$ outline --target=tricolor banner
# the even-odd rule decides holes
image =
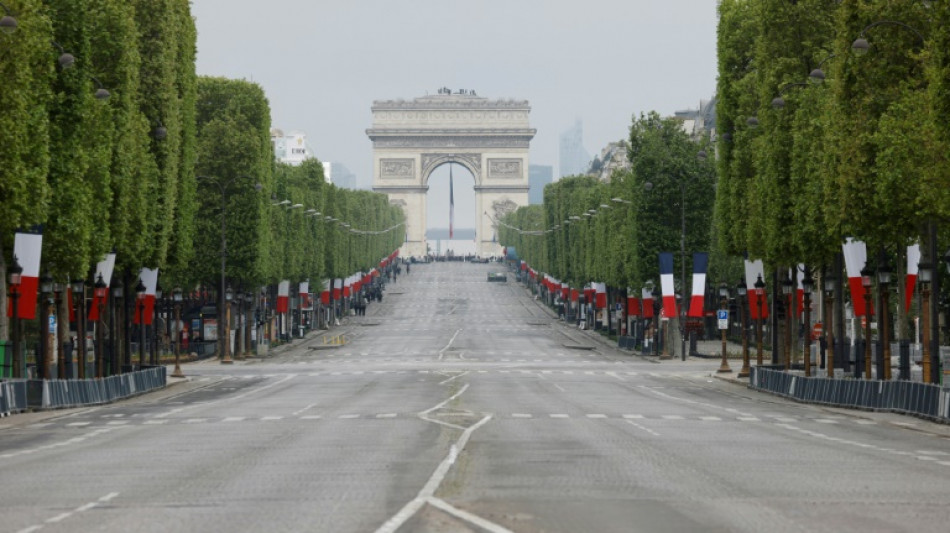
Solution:
[[[570,292],[570,301],[573,302],[577,302],[579,298],[581,292],[577,289],[571,289]]]
[[[321,303],[325,305],[330,305],[330,280],[324,281],[323,289],[321,293]]]
[[[569,297],[570,291],[569,285],[566,283],[562,283],[561,286],[561,299],[566,301]]]
[[[88,316],[89,321],[99,321],[99,310],[100,304],[105,307],[108,298],[116,257],[116,253],[108,253],[103,260],[97,263],[96,272],[93,278],[93,284],[97,283],[101,275],[105,287],[105,295],[102,299],[94,296]]]
[[[764,272],[764,266],[762,260],[757,260],[753,261],[745,260],[745,276],[750,314],[749,316],[751,320],[764,319],[769,317],[767,292],[764,286],[761,294],[758,294],[755,287],[755,283],[761,278],[765,283]]]
[[[692,293],[687,316],[691,317],[700,318],[704,317],[704,300],[706,284],[706,277],[708,265],[708,254],[703,252],[698,252],[693,254],[693,270]]]
[[[14,249],[14,255],[22,269],[21,279],[18,293],[17,306],[17,319],[36,319],[36,313],[42,243],[42,234],[25,233],[17,232],[15,236]],[[7,312],[12,318],[12,300],[9,300]]]
[[[289,309],[289,300],[290,280],[281,280],[278,285],[278,292],[276,306],[276,313],[287,313]]]
[[[640,302],[640,298],[633,295],[634,291],[628,288],[627,293],[627,316],[635,318],[641,316]]]
[[[605,283],[592,283],[592,286],[595,292],[595,306],[599,309],[603,309],[607,307],[607,301],[606,288]]]
[[[153,269],[141,268],[139,276],[145,288],[144,305],[140,306],[137,301],[133,319],[133,323],[137,325],[144,321],[144,325],[151,325],[153,321],[155,299],[156,295],[158,277],[159,273],[158,269]]]
[[[867,259],[866,246],[863,241],[856,241],[851,238],[847,238],[845,243],[842,245],[854,313],[854,316],[865,316],[867,311],[865,305],[865,289],[861,282],[861,270],[865,267]],[[869,310],[873,313],[873,307]]]
[[[915,287],[916,281],[919,271],[919,264],[921,256],[920,247],[919,243],[907,247],[907,272],[905,284],[905,312],[909,312]]]
[[[310,310],[311,308],[309,292],[309,282],[304,281],[299,284],[300,307],[305,310]]]
[[[659,254],[660,273],[663,302],[663,312],[662,316],[666,318],[674,318],[678,315],[676,307],[673,273],[673,254],[668,252],[663,252]]]
[[[642,288],[642,297],[641,304],[642,314],[643,318],[648,319],[652,319],[654,316],[654,302],[652,292],[646,288]]]
[[[790,276],[797,281],[796,288],[796,303],[797,315],[801,316],[804,310],[804,291],[803,284],[805,264],[799,264],[794,272],[790,272]]]
[[[342,296],[343,286],[344,280],[340,278],[335,278],[332,291],[334,300],[339,300]]]

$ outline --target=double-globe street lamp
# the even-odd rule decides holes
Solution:
[[[171,377],[184,378],[185,376],[181,370],[180,363],[181,339],[183,332],[180,315],[183,298],[182,289],[176,286],[173,290],[173,299],[175,310],[175,321],[173,330],[175,334],[175,343],[174,347],[175,363],[175,367]]]
[[[721,364],[716,373],[731,373],[727,358],[727,331],[728,327],[724,327],[720,326],[721,330],[722,354]],[[729,291],[728,285],[724,282],[719,284],[720,308],[721,310],[726,311],[728,307]]]
[[[12,334],[12,348],[13,352],[12,359],[13,368],[11,374],[12,378],[22,378],[22,366],[20,346],[20,336],[19,309],[18,302],[21,286],[23,268],[18,262],[15,253],[12,258],[12,262],[8,269],[8,278],[11,301],[12,315],[11,325],[13,329]]]
[[[743,365],[736,377],[743,378],[748,377],[750,373],[750,365],[748,343],[748,327],[746,318],[747,314],[744,308],[747,303],[747,287],[744,280],[740,280],[737,284],[736,289],[737,293],[739,314],[741,329],[742,355],[743,361]]]
[[[219,351],[222,364],[229,364],[233,363],[228,349],[230,332],[229,331],[230,326],[226,321],[231,317],[225,316],[228,303],[226,296],[227,289],[226,281],[227,247],[226,231],[227,203],[229,188],[239,179],[254,179],[249,176],[243,175],[237,175],[229,179],[225,180],[219,178],[206,176],[196,176],[201,180],[218,186],[221,194],[221,251],[220,284],[218,298],[218,321]],[[254,188],[258,193],[262,188],[261,183],[255,183]]]

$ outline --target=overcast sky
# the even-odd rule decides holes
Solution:
[[[680,109],[694,108],[714,94],[716,79],[716,0],[238,0],[192,0],[198,31],[198,74],[250,79],[262,85],[270,102],[273,128],[304,131],[318,159],[346,164],[364,188],[372,182],[372,145],[364,132],[372,123],[372,101],[432,95],[441,87],[475,90],[481,97],[527,99],[532,106],[530,123],[538,132],[531,144],[530,163],[557,166],[559,134],[579,119],[583,122],[585,149],[595,156],[607,143],[625,138],[632,116],[652,110],[667,116]],[[471,175],[455,166],[456,227],[472,226],[474,197]],[[437,175],[430,182],[430,201],[429,226],[447,226],[448,182]]]

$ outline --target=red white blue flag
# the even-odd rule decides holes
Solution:
[[[18,291],[17,308],[17,318],[31,320],[36,318],[37,297],[39,285],[40,264],[42,245],[42,234],[16,232],[14,246],[14,255],[22,270],[21,279]],[[12,299],[8,305],[8,316],[12,316]]]
[[[451,163],[449,167],[450,171],[450,202],[449,225],[449,236],[451,240],[454,235],[454,193],[453,184],[452,167]]]
[[[676,307],[673,273],[673,254],[669,252],[663,252],[659,254],[660,272],[661,285],[663,301],[663,307],[662,316],[666,318],[674,318],[678,315]]]
[[[140,324],[144,321],[144,325],[151,325],[153,320],[159,269],[152,269],[142,268],[140,271],[140,279],[145,287],[144,303],[141,307],[137,306],[133,322],[135,324]]]
[[[851,296],[854,316],[866,316],[865,295],[865,289],[861,281],[861,270],[865,267],[867,260],[866,244],[862,241],[856,241],[851,238],[847,238],[845,243],[842,245]],[[871,311],[873,314],[873,305]]]
[[[704,301],[706,282],[706,278],[708,263],[708,254],[703,252],[698,252],[693,254],[693,272],[692,293],[689,307],[688,316],[702,318],[704,313]]]
[[[905,313],[910,310],[911,303],[919,270],[919,264],[921,257],[920,244],[915,244],[907,247],[907,272],[905,284]]]
[[[749,317],[753,320],[768,318],[769,314],[768,307],[767,293],[764,287],[761,290],[761,294],[756,291],[755,284],[761,278],[764,284],[764,266],[762,260],[757,260],[753,261],[745,260],[745,274],[747,289],[749,309],[750,312]]]

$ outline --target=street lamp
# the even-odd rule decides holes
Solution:
[[[930,321],[931,317],[929,312],[931,289],[931,285],[934,275],[934,265],[929,261],[919,263],[919,280],[921,287],[921,314],[923,335],[922,336],[922,355],[921,359],[922,369],[922,379],[923,383],[931,383],[930,334]]]
[[[65,351],[62,345],[58,343],[58,336],[57,327],[54,325],[49,333],[52,346],[56,347],[57,359],[57,375],[59,379],[66,379],[66,364]],[[54,282],[53,287],[54,298],[53,317],[58,318],[56,314],[61,307],[62,295],[65,290],[65,285],[59,282]],[[68,315],[63,319],[67,320],[66,324],[68,325]]]
[[[225,290],[224,299],[225,297],[225,304],[223,308],[224,312],[223,317],[219,317],[219,328],[218,333],[223,339],[223,350],[221,364],[233,364],[230,352],[230,311],[231,303],[234,294],[232,289],[229,285]]]
[[[762,328],[763,312],[763,302],[765,298],[765,284],[762,278],[761,274],[759,274],[755,283],[754,284],[756,299],[758,313],[757,318],[757,366],[761,366],[763,363],[763,332]]]
[[[794,283],[786,270],[781,285],[781,289],[786,301],[785,332],[784,346],[785,356],[785,371],[791,370],[791,361],[792,357],[791,342],[792,306],[792,299]]]
[[[21,285],[22,275],[23,269],[18,262],[15,253],[12,259],[12,263],[8,269],[8,278],[12,309],[12,324],[13,330],[12,334],[13,366],[13,370],[11,374],[13,378],[22,378],[22,363],[20,349],[20,333],[18,301]]]
[[[103,378],[104,358],[104,308],[106,296],[106,285],[100,272],[94,285],[94,299],[98,306],[98,323],[96,326],[96,351],[97,351],[95,364],[96,368],[96,378]]]
[[[40,364],[42,378],[47,380],[52,379],[52,357],[54,349],[54,339],[55,331],[49,332],[47,328],[47,324],[54,315],[54,302],[52,297],[53,287],[53,280],[47,271],[40,279],[40,289],[42,300],[46,305],[39,331],[40,345],[42,349],[42,360]]]
[[[146,287],[140,277],[135,287],[136,299],[136,305],[139,327],[139,364],[140,370],[145,364],[145,320],[144,313],[145,307]]]
[[[864,356],[865,360],[865,379],[872,379],[871,316],[871,288],[873,276],[873,271],[867,262],[860,272],[861,278],[861,283],[864,290],[865,316],[864,314],[865,326],[865,352]]]
[[[750,373],[750,366],[748,345],[746,313],[744,307],[747,301],[747,288],[745,280],[740,279],[736,287],[741,329],[742,349],[743,365],[736,377],[743,378],[748,377]]]
[[[833,326],[834,294],[837,280],[831,272],[831,269],[825,269],[822,275],[822,279],[825,296],[825,306],[823,330],[826,344],[826,352],[825,361],[827,377],[834,378],[834,339]]]
[[[182,289],[179,287],[175,287],[173,291],[173,300],[175,308],[175,331],[176,335],[174,352],[175,356],[175,367],[171,377],[184,378],[185,376],[182,371],[180,365],[180,350],[182,331],[180,316],[181,307],[183,298],[182,293]]]
[[[85,372],[86,368],[85,318],[85,284],[83,279],[76,279],[71,282],[71,292],[74,300],[74,304],[76,311],[77,345],[79,365],[77,377],[82,380],[86,378]]]
[[[802,282],[804,313],[804,328],[805,338],[803,350],[805,377],[811,377],[811,349],[812,345],[811,330],[811,297],[814,287],[814,281],[810,267],[806,265],[804,268]]]
[[[888,288],[891,281],[892,269],[889,263],[886,252],[882,249],[878,259],[877,274],[881,299],[881,307],[878,312],[879,329],[880,329],[883,346],[881,364],[878,375],[882,379],[889,381],[891,378],[891,353],[889,329],[890,325],[888,301]]]
[[[1,2],[0,5],[6,14],[0,19],[0,32],[8,35],[13,33],[17,30],[18,24],[17,19],[13,16],[13,12],[3,4]]]
[[[153,308],[152,337],[152,341],[149,352],[149,356],[150,364],[157,366],[160,361],[160,347],[159,322],[160,312],[164,310],[164,302],[161,288],[156,287],[155,294],[155,303]]]
[[[721,364],[716,373],[731,373],[727,358],[727,328],[722,328],[721,332],[722,342],[722,357]],[[725,311],[727,308],[729,295],[729,286],[724,282],[719,284],[720,305],[720,309]]]
[[[661,296],[659,290],[656,286],[652,286],[651,295],[653,299],[654,313],[654,330],[653,334],[655,343],[654,354],[660,357],[659,348],[661,341],[664,345],[664,351],[665,349],[665,340],[660,333],[660,328],[661,324],[660,317],[660,312],[662,305],[660,300]]]

